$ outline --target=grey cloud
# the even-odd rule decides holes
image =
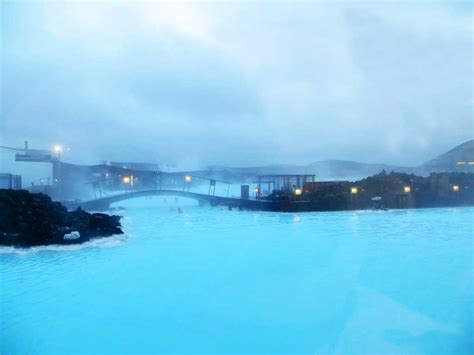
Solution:
[[[208,4],[192,3],[169,9],[162,3],[74,3],[11,4],[3,5],[2,91],[0,137],[5,144],[16,145],[27,139],[44,148],[58,142],[71,146],[69,160],[94,163],[99,159],[149,160],[204,165],[214,164],[247,165],[296,162],[300,163],[333,158],[396,164],[417,164],[465,140],[472,138],[472,34],[469,26],[473,13],[467,9],[441,4],[386,4],[312,3]]]

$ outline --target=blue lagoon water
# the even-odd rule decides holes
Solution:
[[[471,354],[473,350],[473,208],[286,214],[238,211],[215,208],[200,208],[191,202],[181,201],[182,213],[158,199],[128,201],[123,212],[126,236],[99,240],[77,247],[52,247],[21,251],[3,248],[0,255],[0,349],[2,354],[26,353],[196,352],[235,353],[440,353]]]

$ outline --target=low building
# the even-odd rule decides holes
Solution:
[[[102,164],[105,165],[113,167],[132,170],[139,171],[151,171],[155,172],[160,170],[159,164],[149,163],[125,162],[103,161]]]
[[[0,189],[12,189],[16,190],[22,188],[21,175],[16,175],[8,173],[0,173]]]
[[[330,187],[336,187],[347,186],[351,183],[348,181],[317,181],[313,182],[308,182],[304,184],[303,188],[305,192],[313,192],[321,190]]]

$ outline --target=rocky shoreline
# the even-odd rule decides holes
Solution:
[[[120,216],[97,213],[89,213],[79,208],[72,212],[60,203],[52,201],[49,196],[39,193],[33,193],[23,190],[12,190],[0,189],[0,245],[5,246],[25,247],[56,244],[62,245],[83,243],[97,237],[106,237],[123,233],[120,221]]]

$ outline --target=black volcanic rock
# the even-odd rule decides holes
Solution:
[[[72,244],[85,242],[95,237],[104,237],[122,233],[120,221],[120,216],[97,213],[89,213],[79,208],[75,211],[69,212],[61,203],[52,201],[48,195],[32,193],[24,190],[10,190],[0,189],[0,245],[19,246],[23,247],[53,244]]]

